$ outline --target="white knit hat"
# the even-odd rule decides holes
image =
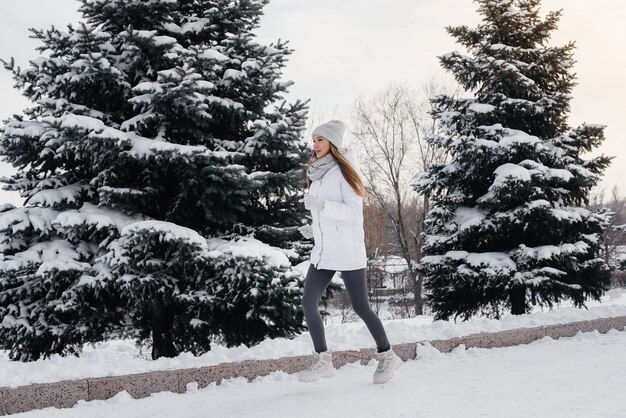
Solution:
[[[342,121],[338,120],[331,120],[327,122],[320,125],[313,130],[312,136],[317,135],[321,135],[338,148],[342,148],[343,144],[343,140],[345,131],[345,125]]]

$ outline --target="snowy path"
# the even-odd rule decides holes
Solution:
[[[216,343],[209,352],[197,357],[188,352],[171,359],[163,358],[153,362],[145,353],[140,352],[132,340],[115,340],[98,343],[95,348],[87,346],[79,358],[54,356],[49,359],[26,363],[9,361],[7,353],[0,350],[0,386],[18,386],[33,383],[42,383],[101,376],[112,376],[160,370],[200,367],[216,364],[251,359],[263,359],[312,354],[312,345],[310,335],[306,331],[292,339],[280,338],[268,339],[253,347],[240,346],[229,348]],[[477,317],[465,322],[433,321],[432,317],[425,316],[403,319],[382,319],[391,344],[450,338],[482,332],[494,332],[525,327],[530,327],[626,315],[626,290],[617,289],[604,297],[602,302],[589,302],[589,310],[572,308],[565,303],[557,309],[542,312],[538,309],[531,314],[517,316],[507,315],[498,320]],[[330,323],[325,326],[329,350],[334,351],[373,347],[373,340],[365,324],[360,319],[355,322],[345,323]]]
[[[311,383],[299,383],[293,375],[277,372],[250,383],[235,379],[194,392],[183,394],[162,393],[134,401],[124,391],[108,401],[81,402],[72,409],[61,410],[49,408],[17,415],[23,417],[174,417],[294,417],[348,416],[423,417],[528,417],[626,417],[626,402],[623,391],[626,386],[626,332],[612,330],[607,334],[589,333],[556,340],[547,337],[528,345],[494,349],[457,349],[445,355],[428,346],[418,348],[418,359],[405,362],[392,381],[382,385],[372,385],[371,378],[376,362],[372,360],[367,366],[349,364],[339,369],[336,377]]]

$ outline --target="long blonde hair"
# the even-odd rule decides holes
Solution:
[[[360,177],[350,161],[345,158],[338,150],[332,142],[330,145],[330,151],[338,165],[344,177],[348,183],[359,196],[363,198],[365,197],[365,190]],[[311,156],[305,167],[305,174],[307,189],[309,189],[312,182],[308,175],[306,173],[309,165],[316,160],[316,155],[314,150]]]

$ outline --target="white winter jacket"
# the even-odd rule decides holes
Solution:
[[[325,269],[343,271],[365,268],[367,264],[364,236],[363,221],[363,200],[353,189],[345,179],[337,165],[324,174],[320,179],[312,181],[309,192],[325,202],[323,211],[312,210],[312,226],[314,242],[314,246],[311,252],[310,263],[319,269]],[[352,164],[362,179],[362,175],[354,150],[349,150],[344,155]]]

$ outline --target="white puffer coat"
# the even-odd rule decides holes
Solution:
[[[314,246],[311,252],[310,262],[318,269],[324,269],[342,271],[361,269],[367,266],[363,224],[363,200],[346,181],[337,165],[324,174],[320,179],[312,181],[309,192],[325,202],[323,211],[312,210],[312,226],[314,241]],[[349,150],[344,155],[350,161],[357,172],[362,177],[358,161],[353,150]]]

